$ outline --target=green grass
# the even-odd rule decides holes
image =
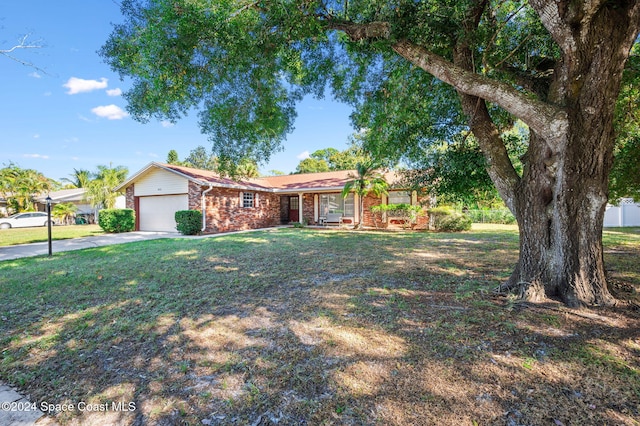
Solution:
[[[0,230],[0,247],[5,246],[33,243],[48,241],[48,232],[47,227],[30,227],[28,228],[20,228],[4,229]],[[98,225],[72,225],[68,226],[52,226],[52,240],[59,240],[99,235],[104,233]]]
[[[280,229],[206,239],[166,239],[88,249],[0,263],[0,379],[30,394],[35,403],[136,402],[137,412],[125,413],[66,412],[55,417],[59,423],[136,424],[143,417],[148,424],[456,424],[509,424],[509,413],[520,413],[519,424],[548,424],[550,411],[563,424],[633,424],[639,415],[640,369],[639,313],[631,310],[600,309],[583,313],[554,304],[524,308],[509,298],[493,296],[492,290],[508,275],[517,259],[517,228],[485,226],[460,234],[409,232],[357,232],[302,229]],[[640,235],[633,231],[605,233],[607,267],[612,278],[639,288],[638,266],[629,259],[640,257]]]

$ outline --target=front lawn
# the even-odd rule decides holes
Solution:
[[[326,231],[290,228],[205,239],[156,240],[55,254],[52,258],[42,257],[0,262],[0,380],[20,387],[37,405],[74,404],[75,410],[59,411],[56,421],[68,424],[339,425],[607,424],[637,425],[640,414],[640,312],[626,303],[618,309],[569,310],[554,302],[534,306],[518,304],[514,298],[492,295],[492,290],[508,276],[517,258],[518,235],[515,226],[497,231],[488,227],[458,234]],[[606,262],[616,290],[629,294],[640,289],[640,234],[632,232],[606,232]]]
[[[15,245],[48,241],[48,231],[47,227],[29,227],[27,228],[18,228],[4,229],[0,230],[0,247]],[[97,225],[69,225],[67,226],[52,226],[52,240],[59,240],[99,235],[105,232]]]

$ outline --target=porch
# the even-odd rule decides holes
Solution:
[[[344,226],[353,226],[359,218],[359,213],[357,210],[356,195],[350,194],[345,198],[339,193],[306,193],[302,192],[294,194],[284,194],[280,195],[280,215],[282,224],[297,223],[302,223],[307,225],[324,226],[333,226],[337,227]]]

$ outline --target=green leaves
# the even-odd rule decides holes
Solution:
[[[94,179],[87,183],[85,197],[90,202],[93,207],[99,207],[107,209],[114,209],[117,197],[121,194],[114,192],[114,188],[126,180],[128,169],[123,166],[114,166],[97,165],[98,170],[94,175]]]
[[[7,201],[8,207],[16,212],[35,210],[34,197],[52,190],[54,182],[47,178],[39,172],[33,169],[21,169],[16,163],[10,163],[0,170],[0,193]]]

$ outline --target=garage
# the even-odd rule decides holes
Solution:
[[[181,210],[188,210],[188,199],[187,194],[182,194],[178,195],[147,196],[139,198],[139,229],[142,231],[153,231],[176,232],[175,212]]]

